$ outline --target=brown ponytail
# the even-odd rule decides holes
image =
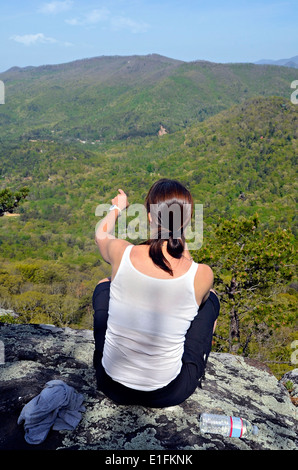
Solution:
[[[145,244],[150,245],[149,251],[149,255],[154,263],[163,270],[173,275],[173,272],[169,263],[164,256],[162,250],[163,242],[167,239],[167,250],[170,255],[176,259],[180,259],[185,248],[185,238],[184,231],[191,219],[193,208],[193,202],[191,194],[182,184],[175,180],[166,179],[162,179],[153,184],[148,193],[145,203],[147,211],[151,215],[152,223],[150,238]]]

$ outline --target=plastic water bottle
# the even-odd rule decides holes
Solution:
[[[245,419],[238,417],[220,415],[214,414],[202,413],[200,417],[200,429],[202,433],[219,434],[226,437],[235,437],[240,438],[258,434],[258,430],[257,426],[253,425]]]

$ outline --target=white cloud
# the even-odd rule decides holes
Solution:
[[[46,37],[43,33],[38,33],[36,34],[16,35],[11,36],[10,39],[14,40],[16,42],[23,44],[27,46],[34,45],[38,43],[44,43],[42,44],[51,43],[55,43],[59,42],[55,39],[50,37]]]
[[[113,29],[117,31],[122,30],[127,30],[134,34],[147,32],[149,28],[148,24],[142,21],[138,22],[127,17],[118,16],[111,19],[111,23],[112,29]]]
[[[125,16],[115,15],[105,7],[98,9],[94,9],[78,17],[70,18],[65,20],[66,23],[73,26],[90,26],[95,25],[101,22],[105,22],[107,27],[109,27],[113,31],[117,31],[126,30],[132,33],[143,33],[148,31],[150,27],[148,24],[143,21],[136,21],[130,18]]]
[[[44,4],[39,10],[39,12],[47,14],[55,14],[67,11],[71,9],[73,5],[73,1],[71,0],[66,0],[64,1],[54,1],[47,3]]]
[[[58,44],[62,45],[66,47],[70,47],[73,46],[73,43],[69,42],[58,41],[57,39],[51,37],[47,37],[42,33],[37,33],[37,34],[15,35],[11,36],[10,39],[22,44],[26,46],[30,46],[38,44]]]
[[[94,24],[98,22],[107,20],[108,17],[110,13],[106,8],[101,8],[103,9],[96,9],[85,15],[85,22],[88,24]]]
[[[65,22],[70,25],[77,26],[87,26],[94,25],[100,22],[105,22],[110,25],[111,29],[115,31],[126,30],[132,33],[142,33],[147,32],[150,26],[146,23],[142,21],[136,21],[128,17],[120,16],[115,16],[111,17],[111,12],[106,8],[104,7],[100,9],[95,9],[81,17],[77,18],[66,19]]]
[[[102,21],[106,21],[108,18],[110,13],[108,9],[104,8],[100,8],[102,9],[95,9],[81,17],[82,18],[74,18],[65,20],[68,24],[76,26],[79,25],[93,25],[98,23]]]

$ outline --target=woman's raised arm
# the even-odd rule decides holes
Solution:
[[[95,242],[97,245],[101,254],[105,261],[111,264],[111,247],[117,239],[113,234],[116,221],[119,216],[124,209],[129,205],[127,196],[123,190],[119,189],[119,193],[111,200],[112,204],[109,213],[101,220],[96,229],[95,236]]]

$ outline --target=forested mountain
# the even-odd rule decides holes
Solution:
[[[288,98],[291,92],[290,83],[297,78],[295,70],[283,67],[261,66],[250,64],[219,64],[201,61],[187,63],[152,54],[148,56],[114,57],[101,57],[77,61],[66,64],[39,67],[13,68],[0,75],[0,80],[4,81],[6,94],[6,104],[0,107],[0,138],[63,138],[87,140],[118,139],[136,136],[156,135],[161,125],[170,133],[186,127],[190,124],[204,119],[251,97],[276,95]]]
[[[154,55],[143,57],[119,57],[90,59],[62,65],[10,70],[0,76],[6,87],[6,104],[1,106],[0,205],[11,204],[14,216],[0,216],[0,307],[12,309],[20,315],[16,321],[50,323],[90,328],[92,324],[92,291],[99,279],[110,274],[109,267],[100,257],[94,242],[97,204],[110,202],[120,188],[127,192],[130,203],[142,203],[151,183],[162,177],[177,178],[190,189],[196,203],[204,205],[204,239],[202,248],[192,253],[194,260],[211,264],[215,274],[215,287],[222,301],[221,317],[215,338],[215,350],[234,352],[267,362],[278,375],[291,367],[291,346],[297,337],[296,223],[296,177],[298,107],[290,102],[291,82],[296,78],[293,70],[284,67],[237,64],[186,63]],[[18,207],[13,207],[13,199],[19,197]],[[166,130],[158,135],[161,124]]]

